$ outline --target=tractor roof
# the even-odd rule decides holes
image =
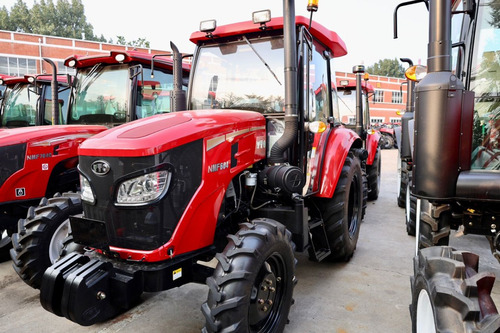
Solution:
[[[337,89],[356,89],[356,79],[339,79],[338,77],[337,82]],[[373,93],[374,91],[373,85],[363,80],[361,83],[363,90],[368,93]]]
[[[148,65],[151,64],[154,54],[138,51],[131,51],[113,50],[106,54],[89,56],[75,55],[66,58],[64,62],[65,66],[69,66],[70,61],[74,60],[75,62],[74,68],[84,68],[93,66],[98,63],[113,64],[136,62]],[[155,67],[173,69],[173,62],[170,57],[160,56],[154,57]],[[183,62],[183,71],[190,71],[190,65]],[[121,61],[116,60],[116,56],[120,54],[125,58]]]
[[[313,37],[318,40],[328,48],[334,57],[339,57],[347,54],[347,49],[345,43],[335,32],[330,30],[318,23],[313,21],[313,23],[310,31]],[[216,28],[213,33],[213,39],[221,38],[257,32],[262,32],[259,24],[255,24],[251,21],[244,22],[220,26]],[[266,23],[266,31],[273,30],[283,29],[283,17],[277,17]],[[206,33],[197,31],[191,34],[190,40],[197,45],[200,42],[211,40],[211,38],[207,37]],[[302,16],[296,16],[296,25],[301,25],[307,28],[309,27],[309,19]]]
[[[50,83],[52,80],[52,75],[50,74],[38,74],[40,75],[32,74],[27,74],[22,77],[12,77],[4,78],[3,80],[3,84],[5,85],[12,86],[19,83],[30,83],[29,79],[31,78],[35,78],[37,82]],[[57,79],[59,83],[67,83],[67,76],[65,75],[59,75],[58,74]]]

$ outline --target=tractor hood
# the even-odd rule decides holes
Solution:
[[[154,155],[172,148],[197,140],[223,133],[234,132],[265,126],[265,118],[259,113],[250,111],[222,110],[211,110],[184,111],[153,116],[116,127],[86,140],[79,148],[79,155],[94,156],[109,156],[136,157]]]
[[[27,127],[7,129],[0,129],[0,147],[13,145],[17,144],[38,142],[46,140],[52,140],[58,138],[71,138],[73,135],[79,138],[94,135],[107,129],[105,126],[83,125],[53,125],[51,126],[45,126]]]

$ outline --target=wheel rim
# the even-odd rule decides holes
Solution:
[[[281,310],[285,293],[284,278],[286,274],[284,259],[280,254],[275,253],[268,257],[261,267],[258,273],[253,286],[250,299],[249,314],[249,326],[253,332],[266,332],[271,331],[279,324],[282,315]]]
[[[435,324],[435,320],[431,302],[428,294],[426,290],[422,289],[419,294],[417,303],[416,316],[416,333],[436,333]]]
[[[52,264],[56,262],[60,258],[62,250],[64,246],[64,241],[68,236],[71,230],[69,220],[65,220],[64,222],[60,224],[54,233],[49,245],[49,259]]]
[[[348,229],[349,235],[351,239],[355,236],[358,224],[358,214],[360,205],[359,194],[360,189],[358,185],[358,179],[355,174],[351,183],[349,192],[348,211]]]

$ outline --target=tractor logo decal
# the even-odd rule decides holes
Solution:
[[[94,174],[98,175],[99,176],[103,176],[107,174],[110,170],[110,165],[105,161],[101,160],[97,160],[92,163],[91,168]]]
[[[226,162],[211,164],[213,165],[208,166],[208,173],[216,172],[229,168],[229,161],[226,161]]]
[[[15,191],[16,197],[21,197],[26,196],[26,192],[25,188],[16,188]]]

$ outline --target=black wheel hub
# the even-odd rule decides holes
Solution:
[[[253,286],[250,300],[249,315],[249,323],[251,327],[260,328],[266,326],[276,315],[277,310],[279,307],[279,302],[281,291],[279,284],[281,281],[281,277],[274,272],[271,265],[266,261],[261,268]]]

